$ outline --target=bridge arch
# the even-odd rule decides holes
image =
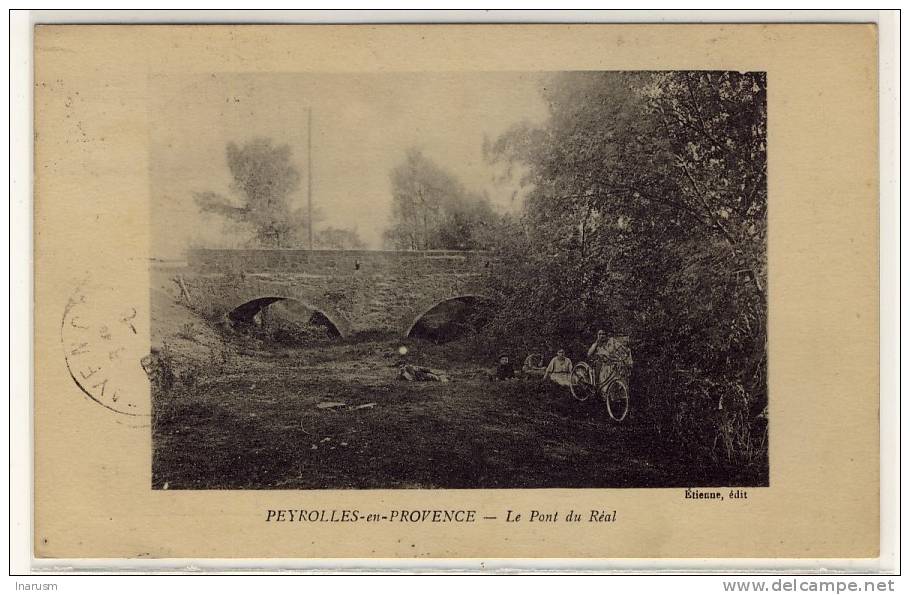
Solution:
[[[413,310],[402,326],[405,337],[411,336],[417,326],[430,312],[447,303],[459,301],[470,301],[491,304],[495,304],[495,300],[486,295],[479,293],[465,293],[446,297],[438,297],[422,302],[420,306]],[[412,312],[419,312],[415,317]]]
[[[282,301],[287,301],[301,305],[314,312],[311,319],[315,318],[318,322],[328,322],[342,338],[349,336],[351,332],[350,326],[346,319],[332,308],[316,304],[296,296],[283,294],[269,294],[235,300],[234,305],[228,308],[226,315],[231,321],[250,321],[257,314],[271,304]]]

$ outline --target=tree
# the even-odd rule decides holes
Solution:
[[[700,434],[691,437],[692,448],[713,457],[717,437],[722,435],[729,460],[762,464],[757,417],[767,403],[765,346],[766,302],[766,90],[764,74],[721,72],[619,73],[587,72],[556,74],[543,91],[551,116],[541,127],[516,126],[489,147],[489,158],[527,166],[523,182],[529,189],[524,210],[510,238],[503,238],[496,247],[501,256],[488,279],[489,293],[506,306],[490,328],[501,343],[529,332],[539,343],[581,350],[584,338],[597,328],[631,334],[638,364],[633,386],[660,425]],[[727,442],[732,427],[741,434]]]
[[[360,238],[356,230],[328,227],[317,232],[314,237],[314,244],[316,248],[330,250],[361,250],[365,249],[365,244]]]
[[[391,172],[393,207],[391,227],[385,232],[385,239],[393,248],[410,250],[423,249],[472,249],[481,248],[482,228],[496,217],[487,197],[468,192],[457,179],[427,158],[420,150],[411,148],[407,153],[405,161]]]
[[[225,196],[210,191],[195,194],[195,200],[202,211],[216,213],[237,224],[251,233],[253,245],[277,248],[289,247],[301,244],[306,235],[308,220],[306,210],[291,207],[291,198],[299,188],[301,179],[300,173],[291,162],[291,148],[287,145],[274,146],[271,140],[266,138],[258,138],[239,146],[231,141],[226,148],[227,163],[233,179],[231,189],[240,199],[239,205]]]

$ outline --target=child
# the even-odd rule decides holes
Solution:
[[[498,363],[495,374],[495,380],[506,380],[514,378],[515,376],[514,370],[511,365],[507,354],[501,354],[499,357]]]

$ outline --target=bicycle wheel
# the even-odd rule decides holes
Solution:
[[[573,366],[570,376],[570,389],[574,398],[580,401],[584,401],[594,394],[595,390],[593,379],[593,370],[586,362],[579,362]]]
[[[601,393],[601,397],[605,402],[610,416],[616,421],[621,421],[627,416],[629,409],[629,398],[628,389],[624,382],[618,380],[614,380],[603,387]]]

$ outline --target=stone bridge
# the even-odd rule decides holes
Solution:
[[[491,265],[488,253],[467,251],[415,251],[243,250],[194,249],[188,253],[188,266],[182,280],[195,307],[213,318],[228,316],[248,318],[269,304],[282,299],[293,300],[321,314],[331,322],[343,337],[364,331],[390,331],[407,336],[422,316],[441,303],[460,298],[484,298],[480,282],[485,269]]]

